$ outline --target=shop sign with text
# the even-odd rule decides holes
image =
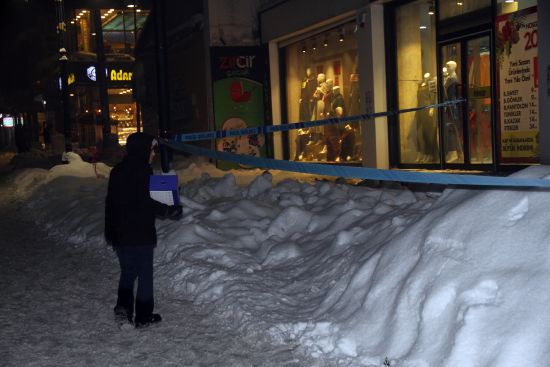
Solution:
[[[539,159],[539,135],[538,96],[538,46],[537,7],[535,6],[514,13],[498,16],[496,20],[496,44],[499,87],[500,148],[502,163],[536,163]]]
[[[122,84],[129,85],[133,79],[133,64],[127,63],[121,63],[119,64],[108,64],[105,70],[106,83],[110,85]],[[74,63],[70,66],[72,71],[70,74],[69,85],[76,82],[82,84],[97,82],[97,76],[96,65],[92,63]]]
[[[261,47],[212,47],[211,53],[213,88],[213,99],[215,123],[216,130],[229,130],[260,126],[265,123],[264,97],[264,68]],[[219,139],[215,142],[217,150],[239,154],[261,157],[266,156],[265,138],[263,134],[250,134],[252,135]],[[228,169],[237,167],[236,163],[218,162],[219,168]]]

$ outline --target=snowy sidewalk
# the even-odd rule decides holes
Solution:
[[[78,248],[62,243],[58,243],[40,228],[22,218],[22,213],[17,211],[6,192],[0,194],[0,234],[0,287],[2,294],[0,307],[0,365],[8,366],[229,366],[313,366],[293,355],[293,345],[276,347],[260,341],[254,336],[242,337],[209,315],[206,310],[199,310],[189,303],[168,298],[161,289],[157,289],[157,309],[165,318],[161,324],[142,331],[120,331],[113,322],[112,308],[115,300],[118,269],[115,257],[106,257],[88,248]]]

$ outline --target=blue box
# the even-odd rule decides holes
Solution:
[[[150,178],[149,189],[151,198],[167,205],[180,205],[178,183],[178,175],[151,175]]]

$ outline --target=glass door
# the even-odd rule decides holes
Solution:
[[[493,163],[492,111],[491,86],[492,88],[491,73],[490,35],[479,37],[471,38],[440,45],[440,59],[442,67],[440,84],[442,101],[450,101],[459,98],[467,99],[466,103],[459,103],[444,107],[440,112],[441,120],[440,124],[443,153],[443,160],[445,164],[457,164],[470,165],[489,164]]]
[[[444,163],[463,164],[464,162],[463,106],[462,102],[444,107],[441,113],[443,148],[443,157]],[[462,75],[462,60],[463,48],[461,42],[455,42],[441,46],[441,54],[442,75],[441,79],[442,101],[451,101],[462,97],[463,92]]]
[[[468,143],[470,162],[472,164],[493,164],[492,139],[491,84],[491,73],[490,36],[467,40],[468,59],[467,57],[468,93],[467,112]]]

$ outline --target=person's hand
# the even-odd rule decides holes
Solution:
[[[167,215],[168,219],[175,220],[177,220],[181,218],[182,216],[182,209],[183,209],[181,205],[173,205],[168,208]]]

